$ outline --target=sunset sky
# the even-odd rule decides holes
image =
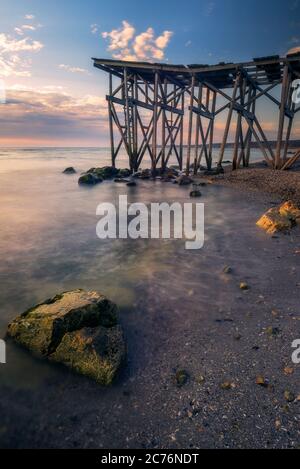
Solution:
[[[6,102],[0,104],[0,144],[4,146],[99,146],[108,144],[108,136],[106,119],[107,107],[104,97],[107,91],[106,75],[92,67],[91,57],[112,58],[174,63],[202,63],[213,64],[222,61],[229,62],[250,60],[254,57],[277,54],[285,55],[288,50],[300,45],[300,0],[251,1],[247,5],[239,0],[153,1],[119,0],[106,1],[96,0],[52,0],[48,2],[40,0],[0,0],[0,102],[6,94]],[[271,106],[265,108],[265,126],[273,138],[272,129],[276,127],[277,113]]]

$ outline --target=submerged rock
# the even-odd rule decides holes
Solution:
[[[119,170],[115,168],[110,166],[105,166],[107,167],[95,168],[91,168],[85,173],[80,177],[78,182],[81,186],[83,184],[90,185],[94,185],[103,182],[103,180],[115,178],[118,174]]]
[[[176,180],[177,182],[180,186],[185,185],[189,185],[193,183],[193,179],[186,175],[183,175],[179,176]]]
[[[193,198],[198,198],[202,196],[202,194],[200,190],[194,189],[196,190],[191,191],[190,193],[190,197]]]
[[[28,349],[40,358],[45,358],[51,361],[62,363],[77,372],[92,378],[102,385],[107,385],[111,384],[125,357],[126,348],[122,331],[118,323],[117,312],[117,306],[105,297],[97,292],[89,292],[82,290],[74,290],[54,297],[30,309],[14,320],[8,327],[8,335],[21,345]]]
[[[133,180],[129,180],[126,185],[129,187],[133,187],[137,186],[137,183]]]
[[[91,173],[86,173],[79,178],[78,183],[80,185],[95,185],[102,182],[103,180],[103,179],[98,177]]]
[[[115,178],[114,181],[116,183],[128,183],[130,182],[129,179],[121,178]]]
[[[63,172],[63,174],[75,174],[76,172],[76,170],[72,167],[67,167]]]
[[[132,173],[131,172],[129,169],[119,169],[117,173],[117,178],[126,178],[130,177]]]
[[[268,233],[273,234],[280,231],[287,232],[294,226],[298,223],[300,223],[300,209],[294,204],[290,200],[278,206],[270,209],[257,221],[257,225],[267,231]]]

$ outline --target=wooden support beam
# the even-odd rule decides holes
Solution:
[[[218,165],[221,165],[223,160],[225,150],[229,132],[232,117],[234,105],[238,88],[239,84],[240,77],[240,73],[238,73],[236,77],[236,80],[234,85],[233,92],[230,104],[227,120],[225,129],[222,143],[220,151]]]
[[[190,102],[189,121],[188,134],[187,159],[186,170],[186,174],[189,175],[190,169],[191,149],[192,136],[193,120],[193,107],[194,97],[195,79],[195,75],[192,75],[191,87],[190,98]]]
[[[111,104],[112,103],[108,102],[109,126],[110,137],[111,155],[111,163],[114,168],[115,166],[115,158],[114,139],[113,124],[113,120],[111,108]],[[111,95],[112,93],[112,75],[110,72],[109,77],[109,91]]]
[[[155,73],[154,100],[153,119],[153,126],[152,147],[152,171],[153,177],[155,174],[156,167],[157,149],[157,135],[158,113],[158,105],[157,107],[158,99],[158,88],[159,76],[157,70]]]
[[[281,98],[279,119],[276,150],[275,163],[275,169],[280,169],[281,165],[281,152],[284,124],[285,112],[287,96],[289,80],[289,68],[287,63],[284,68],[283,78],[282,85]]]

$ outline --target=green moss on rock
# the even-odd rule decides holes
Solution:
[[[56,296],[28,310],[12,322],[8,327],[8,335],[18,343],[31,351],[38,356],[61,362],[75,370],[92,377],[101,383],[111,382],[121,363],[125,353],[125,346],[118,322],[116,305],[102,295],[96,292],[87,292],[83,290],[74,290]],[[102,348],[105,342],[106,347]]]

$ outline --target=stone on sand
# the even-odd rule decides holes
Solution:
[[[61,363],[81,374],[88,376],[102,385],[110,385],[124,361],[126,348],[121,327],[118,322],[117,306],[104,296],[96,292],[90,292],[78,289],[60,294],[28,310],[12,322],[8,327],[8,334],[14,341],[28,349],[38,357]]]
[[[300,209],[294,204],[290,200],[278,206],[270,209],[257,221],[257,225],[265,230],[270,234],[274,234],[278,232],[286,232],[290,230],[294,226],[298,223],[300,223]]]

